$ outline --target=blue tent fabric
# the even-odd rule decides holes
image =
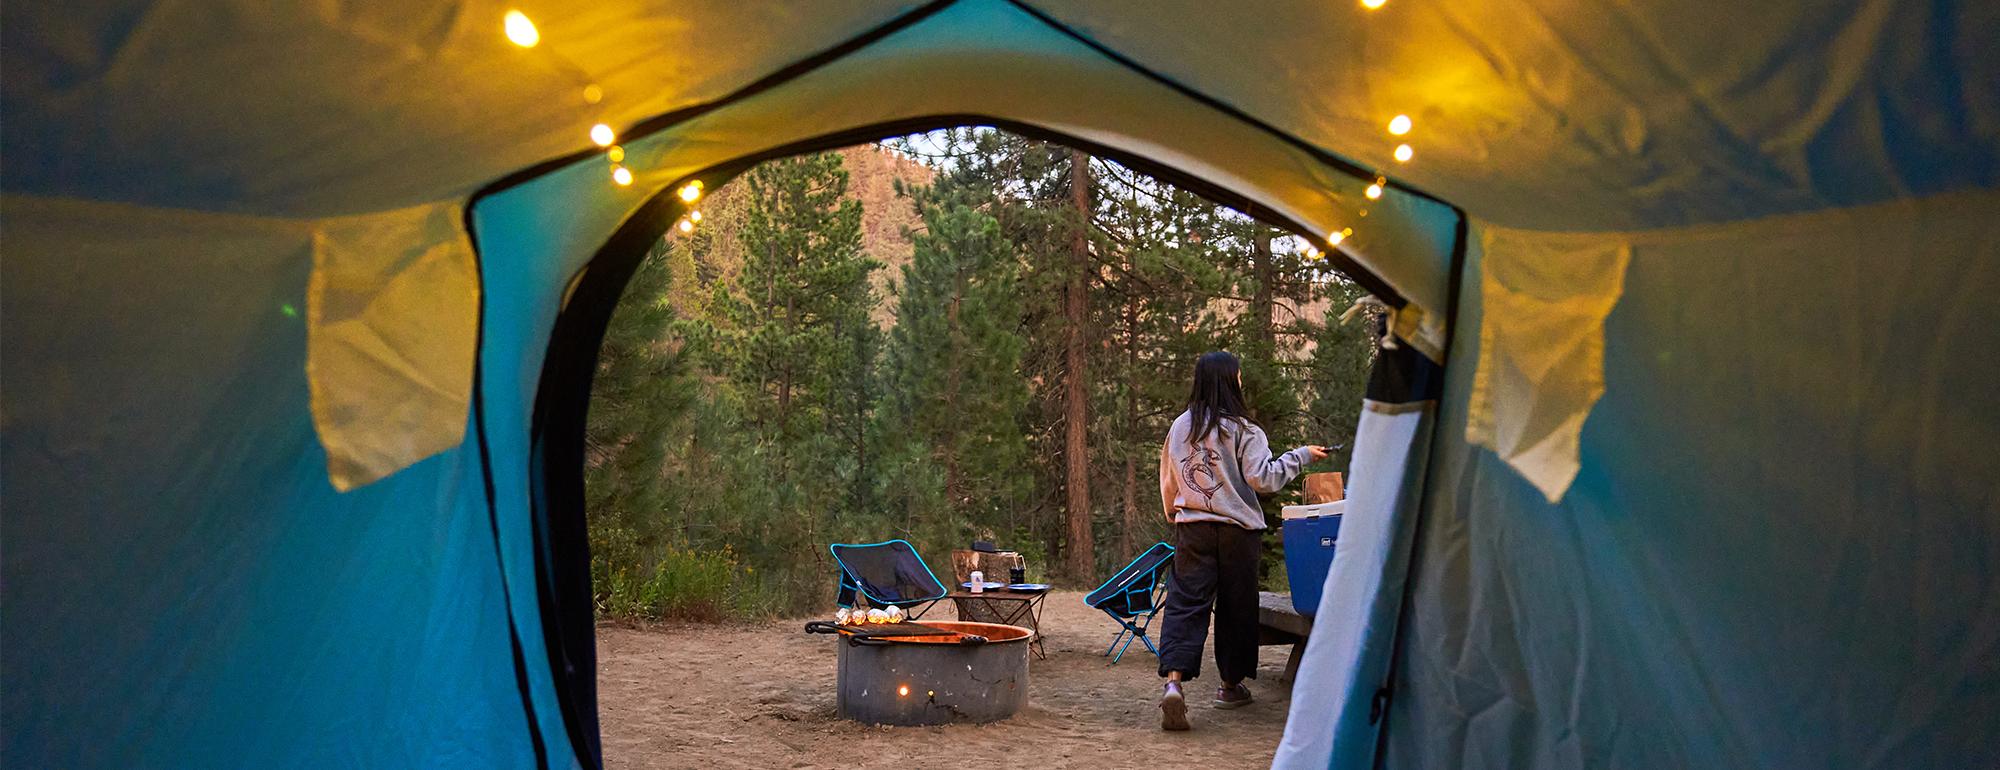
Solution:
[[[6,476],[0,542],[4,542],[4,756],[22,767],[100,767],[205,764],[232,756],[275,765],[403,765],[418,757],[461,766],[530,766],[534,763],[515,677],[483,488],[475,459],[463,448],[433,457],[377,485],[340,495],[331,488],[307,412],[302,321],[284,311],[301,303],[308,265],[294,259],[262,259],[219,241],[202,261],[146,256],[150,233],[132,223],[54,261],[23,259],[16,250],[43,240],[34,223],[51,217],[8,221],[8,256],[0,265],[0,304],[5,306],[5,436],[0,453]]]
[[[1989,718],[2000,686],[2000,560],[2000,400],[1992,396],[2000,361],[1959,347],[2000,327],[2000,222],[1992,195],[1868,210],[1867,231],[1845,246],[1872,255],[1865,266],[1850,264],[1816,242],[1828,219],[1777,220],[1734,237],[1635,246],[1625,297],[1608,321],[1607,395],[1585,427],[1583,469],[1571,493],[1554,506],[1485,451],[1442,440],[1421,541],[1386,731],[1386,762],[1393,767],[1992,767],[2000,761]],[[1463,433],[1463,403],[1445,400],[1440,436]],[[1453,367],[1446,390],[1463,392],[1471,372]],[[1455,359],[1471,357],[1478,337],[1461,335]],[[1483,309],[1475,293],[1461,309],[1474,323]],[[1787,287],[1782,303],[1762,296],[1773,286]],[[1758,243],[1782,248],[1752,257]]]
[[[1069,140],[1154,169],[1317,238],[1355,227],[1333,258],[1399,309],[1397,336],[1447,367],[1433,416],[1374,421],[1391,443],[1356,451],[1398,461],[1382,518],[1343,526],[1380,535],[1351,607],[1358,633],[1308,650],[1282,761],[1306,767],[1992,766],[2000,762],[1984,716],[1999,710],[2000,505],[1995,358],[2000,203],[2000,4],[1959,0],[1805,0],[1721,9],[1657,0],[1598,7],[1537,0],[1466,3],[1272,1],[1223,12],[1204,0],[1159,0],[1143,9],[1070,0],[868,0],[830,5],[651,0],[531,7],[545,43],[522,50],[500,36],[502,6],[446,1],[237,6],[88,1],[10,4],[0,34],[0,233],[0,756],[19,766],[595,766],[586,611],[574,602],[575,487],[561,485],[559,397],[575,398],[576,346],[590,343],[587,305],[616,295],[616,264],[679,215],[669,190],[690,177],[719,182],[761,156],[928,127],[982,121]],[[1578,474],[1556,504],[1469,433],[1481,350],[1537,351],[1483,323],[1488,266],[1559,267],[1560,241],[1629,252],[1609,317],[1562,340],[1602,343],[1603,396],[1582,414],[1543,413],[1532,397],[1516,425],[1579,421]],[[618,129],[636,183],[616,187],[586,131],[599,121]],[[351,445],[392,461],[369,484],[331,484]],[[374,410],[366,394],[436,390],[435,407]],[[1412,115],[1416,161],[1397,164],[1384,122]],[[426,254],[478,275],[463,288],[416,268]],[[314,353],[339,334],[359,355],[336,361]],[[428,334],[477,318],[477,340]],[[1483,254],[1481,233],[1505,231],[1506,254]],[[1378,172],[1391,187],[1377,204],[1361,194]],[[421,357],[383,341],[433,340]]]

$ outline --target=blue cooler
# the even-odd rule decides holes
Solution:
[[[1312,505],[1286,506],[1282,509],[1282,534],[1286,567],[1294,610],[1307,617],[1315,616],[1335,552],[1337,538],[1346,500]]]

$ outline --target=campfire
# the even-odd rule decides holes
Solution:
[[[806,624],[807,633],[837,634],[837,712],[844,718],[871,724],[902,725],[932,725],[953,722],[986,722],[1009,718],[1027,701],[1029,629],[1009,625],[956,621],[911,621],[899,607],[883,609],[843,609],[836,611],[834,622],[816,621]]]

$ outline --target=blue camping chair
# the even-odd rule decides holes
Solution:
[[[1156,655],[1160,653],[1146,633],[1152,619],[1161,607],[1161,599],[1166,587],[1163,577],[1175,551],[1174,547],[1161,541],[1145,551],[1104,583],[1085,597],[1085,604],[1103,611],[1120,624],[1121,629],[1103,655],[1110,655],[1115,648],[1118,655],[1110,662],[1114,665],[1120,660],[1133,639],[1137,639]]]
[[[830,549],[839,569],[838,605],[853,608],[857,592],[876,608],[893,606],[903,608],[912,619],[919,617],[949,592],[907,541],[899,539],[879,543],[865,544],[831,544]]]

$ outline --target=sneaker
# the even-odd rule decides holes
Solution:
[[[1234,709],[1249,705],[1254,702],[1254,698],[1247,685],[1240,682],[1234,685],[1224,686],[1218,689],[1214,701],[1214,707],[1221,709]]]
[[[1160,705],[1162,713],[1161,724],[1162,730],[1175,731],[1184,731],[1192,729],[1187,717],[1187,709],[1184,696],[1179,683],[1169,682],[1165,686]]]

